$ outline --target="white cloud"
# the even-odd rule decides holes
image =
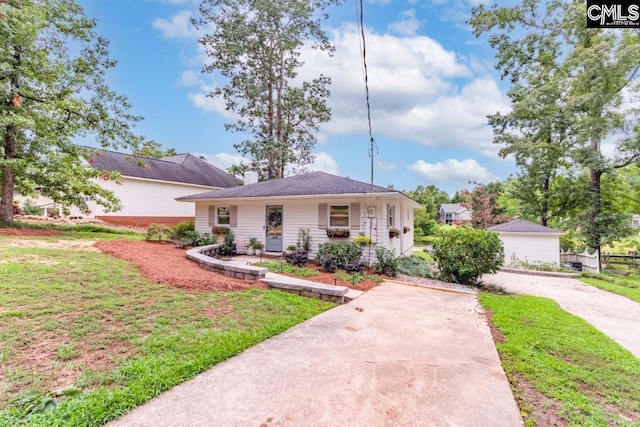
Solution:
[[[189,10],[183,10],[174,15],[169,21],[161,18],[157,18],[152,22],[152,26],[156,29],[160,30],[164,38],[188,38],[197,36],[197,31],[190,21],[191,13]]]
[[[179,86],[197,86],[202,84],[201,74],[199,72],[192,70],[187,70],[182,73],[178,82]]]
[[[499,177],[493,174],[473,159],[468,159],[460,161],[456,159],[448,159],[443,162],[430,163],[420,160],[408,166],[407,169],[420,175],[420,177],[429,183],[444,183],[448,185],[452,185],[456,184],[462,186],[466,185],[470,181],[486,183],[499,180]]]
[[[202,157],[207,161],[213,165],[225,171],[231,166],[240,164],[242,162],[248,163],[250,161],[242,156],[221,152],[216,154],[206,153],[191,153],[196,156]]]
[[[331,155],[325,152],[314,153],[314,159],[313,163],[308,166],[308,169],[312,171],[320,171],[335,175],[339,175],[338,168],[338,163],[333,159]]]
[[[410,9],[400,12],[400,19],[388,25],[389,29],[399,34],[407,36],[413,36],[417,35],[417,32],[422,25],[422,22],[416,18],[415,9]]]
[[[397,165],[392,163],[387,162],[383,160],[380,160],[376,162],[377,167],[382,170],[395,170],[397,169]]]
[[[415,142],[428,146],[467,149],[495,158],[499,149],[493,142],[492,130],[487,124],[487,115],[509,112],[510,104],[494,79],[486,75],[492,71],[474,57],[466,58],[446,49],[434,39],[424,36],[399,36],[391,34],[381,34],[366,28],[368,74],[373,135],[378,139]],[[336,48],[335,56],[304,46],[301,57],[306,63],[299,72],[298,82],[311,80],[321,73],[332,78],[331,96],[327,103],[332,110],[332,121],[320,127],[321,133],[330,139],[332,135],[350,136],[368,133],[366,105],[357,27],[351,23],[330,31],[332,41]],[[233,118],[232,114],[225,110],[223,100],[204,96],[216,85],[215,76],[207,75],[199,90],[189,93],[189,99],[200,109]]]

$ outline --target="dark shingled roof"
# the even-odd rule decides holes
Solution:
[[[176,200],[217,199],[292,196],[313,195],[365,194],[394,193],[398,194],[399,191],[321,172],[313,172],[280,179],[260,182],[253,184],[181,197]]]
[[[117,171],[124,176],[181,183],[185,183],[199,185],[222,188],[237,187],[242,181],[226,173],[220,169],[197,157],[190,154],[183,154],[157,159],[97,149],[90,159],[90,165],[98,170]],[[144,163],[150,167],[140,167],[139,162]]]
[[[544,226],[537,224],[524,220],[513,220],[508,222],[490,227],[489,230],[499,232],[506,232],[529,233],[558,233],[560,234],[565,233],[563,231]]]

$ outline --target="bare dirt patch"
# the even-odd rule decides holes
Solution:
[[[10,240],[3,243],[3,246],[14,247],[29,247],[34,248],[57,249],[63,249],[71,251],[96,251],[98,250],[94,247],[95,241],[87,240],[60,240],[56,242],[51,242],[36,240],[21,239],[19,240]]]
[[[568,427],[567,421],[558,415],[559,409],[556,401],[548,397],[536,389],[527,381],[521,376],[516,374],[514,378],[509,378],[511,385],[515,392],[515,395],[522,412],[523,417],[526,419],[532,419],[537,427]]]
[[[101,251],[136,265],[146,277],[155,283],[164,284],[186,289],[209,291],[235,291],[256,288],[267,288],[264,283],[257,281],[247,281],[230,278],[200,268],[196,263],[186,259],[184,249],[176,247],[173,243],[162,243],[143,241],[114,240],[110,242],[99,242],[94,245]]]
[[[6,228],[0,228],[0,235],[9,236],[25,236],[29,237],[42,236],[53,236],[62,234],[62,232],[58,230],[50,229],[28,229]]]

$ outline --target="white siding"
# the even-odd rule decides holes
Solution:
[[[560,254],[559,235],[547,233],[516,233],[498,232],[499,236],[504,246],[505,260],[505,266],[511,262],[513,257],[521,261],[534,262],[538,261],[548,263],[559,264],[560,258]]]
[[[379,200],[372,201],[376,209],[372,224],[368,217],[368,206],[371,201],[366,198],[302,198],[277,201],[223,201],[197,202],[195,225],[198,232],[209,232],[210,228],[208,224],[208,207],[218,205],[238,205],[238,226],[233,229],[237,242],[243,244],[251,237],[257,237],[261,242],[265,243],[265,218],[267,205],[283,205],[283,249],[297,243],[298,233],[301,228],[309,228],[311,237],[312,252],[317,253],[319,244],[331,241],[341,241],[327,237],[326,230],[318,227],[318,205],[324,203],[328,205],[345,205],[353,203],[360,203],[360,231],[369,237],[370,231],[373,241],[390,249],[395,248],[395,255],[410,254],[413,246],[413,210],[409,208],[409,220],[405,219],[407,208],[403,208],[404,218],[400,217],[401,207],[398,202],[396,209],[396,227],[402,232],[401,221],[408,221],[412,230],[406,234],[401,234],[399,238],[389,239],[386,218],[386,204]],[[351,240],[358,234],[358,230],[351,230],[349,240]]]
[[[87,203],[92,213],[88,215],[82,213],[76,208],[71,208],[71,215],[89,217],[114,215],[115,216],[165,216],[170,217],[195,216],[195,203],[176,202],[175,198],[213,190],[211,187],[133,179],[124,177],[121,186],[112,181],[98,181],[102,187],[113,192],[119,199],[123,209],[117,212],[105,212],[103,207],[91,201]]]

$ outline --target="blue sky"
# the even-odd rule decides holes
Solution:
[[[486,123],[486,115],[509,110],[506,87],[493,67],[493,53],[485,39],[477,40],[465,23],[476,0],[365,0],[364,7],[373,135],[379,150],[375,158],[374,180],[375,184],[409,190],[419,185],[433,184],[452,193],[467,186],[469,180],[485,183],[505,178],[516,171],[513,161],[496,155],[500,147],[492,143],[492,130]],[[197,16],[198,3],[190,0],[92,0],[79,0],[88,16],[98,20],[98,33],[111,41],[110,52],[119,65],[107,75],[112,89],[127,96],[133,105],[133,112],[145,116],[137,131],[169,148],[205,156],[210,162],[225,169],[241,158],[232,146],[245,136],[224,131],[224,123],[233,120],[220,101],[204,96],[217,82],[209,75],[201,75],[200,70],[207,59],[197,42],[198,35],[189,22],[189,16]],[[366,181],[370,178],[366,108],[356,24],[355,2],[349,2],[329,10],[331,16],[324,26],[337,50],[333,59],[305,48],[302,55],[306,63],[300,73],[301,78],[312,79],[319,71],[332,78],[330,105],[333,114],[331,122],[323,125],[314,152],[317,158],[310,168]]]

